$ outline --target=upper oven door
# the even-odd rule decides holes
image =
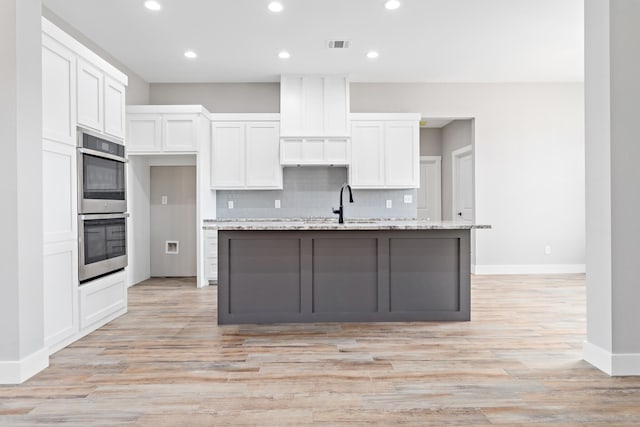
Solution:
[[[79,147],[78,152],[79,207],[79,213],[108,213],[123,212],[127,211],[126,196],[126,161],[118,150],[122,149],[122,155],[124,149],[121,145],[110,141],[100,139],[91,135],[84,134],[84,144]]]

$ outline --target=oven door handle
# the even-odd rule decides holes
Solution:
[[[114,219],[125,218],[129,217],[129,213],[111,213],[109,214],[82,214],[78,215],[79,219],[84,220],[91,220],[110,219]]]
[[[79,152],[85,154],[91,155],[116,161],[123,163],[127,163],[129,161],[128,160],[119,156],[101,152],[100,151],[84,148],[78,148]]]

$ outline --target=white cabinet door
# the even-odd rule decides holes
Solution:
[[[418,124],[411,121],[392,121],[385,123],[385,183],[387,187],[410,188],[414,187],[419,188],[419,133]]]
[[[127,152],[132,153],[156,153],[161,152],[161,116],[152,114],[134,114],[127,117]]]
[[[334,136],[349,135],[349,121],[348,119],[350,107],[349,102],[349,83],[346,77],[338,76],[328,76],[324,78],[324,110],[323,114],[324,118],[324,130],[327,135]]]
[[[197,116],[190,114],[164,114],[162,117],[162,148],[164,151],[179,152],[198,152]]]
[[[108,77],[105,77],[105,87],[104,128],[105,133],[124,140],[125,134],[125,86]]]
[[[76,146],[76,128],[75,124],[76,108],[76,67],[75,56],[68,50],[44,34],[42,49],[42,96],[43,138],[71,145]]]
[[[162,147],[164,151],[171,152],[197,152],[197,116],[188,114],[165,114],[162,118]]]
[[[364,121],[360,122],[352,121],[351,160],[351,164],[349,169],[350,181],[351,186],[355,188],[384,188],[384,123],[377,121]]]
[[[79,125],[102,132],[104,128],[103,116],[104,76],[100,70],[89,64],[81,59],[78,59],[77,76],[77,121]]]
[[[276,122],[254,122],[246,124],[246,185],[250,188],[282,188],[282,168],[280,164],[279,153],[279,124]]]
[[[66,241],[77,241],[77,179],[76,146],[43,140],[42,162],[43,184],[43,236],[45,244]]]
[[[242,188],[246,185],[245,174],[245,123],[241,122],[214,122],[212,125],[212,141],[211,184],[213,188]]]
[[[43,272],[44,332],[45,345],[49,348],[49,352],[53,353],[73,339],[79,329],[77,289],[78,280],[77,273],[77,241],[71,241],[63,243],[44,244]]]

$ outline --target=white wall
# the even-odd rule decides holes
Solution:
[[[131,286],[145,280],[150,277],[150,203],[150,168],[148,159],[140,156],[130,156],[127,171],[127,198],[128,210],[130,215],[128,223],[128,252],[127,285]]]
[[[480,272],[544,272],[580,270],[585,262],[584,167],[584,104],[583,85],[571,83],[545,84],[401,84],[351,83],[351,112],[418,112],[423,117],[446,117],[475,118],[476,222],[493,225],[493,230],[477,232],[477,264]],[[552,255],[544,255],[544,245],[552,245]]]

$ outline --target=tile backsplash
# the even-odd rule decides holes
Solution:
[[[347,167],[286,167],[284,171],[283,190],[239,190],[217,191],[217,218],[284,218],[307,217],[337,217],[330,209],[339,207],[339,190],[343,183],[347,182]],[[348,203],[348,193],[346,189],[343,199],[346,218],[412,218],[417,216],[417,189],[387,190],[369,190],[355,189],[353,192],[354,204]],[[404,203],[405,195],[410,195],[413,203]],[[386,208],[387,200],[391,200],[392,208]],[[280,208],[275,208],[276,200],[280,200]],[[229,202],[233,202],[233,208],[229,210]]]

